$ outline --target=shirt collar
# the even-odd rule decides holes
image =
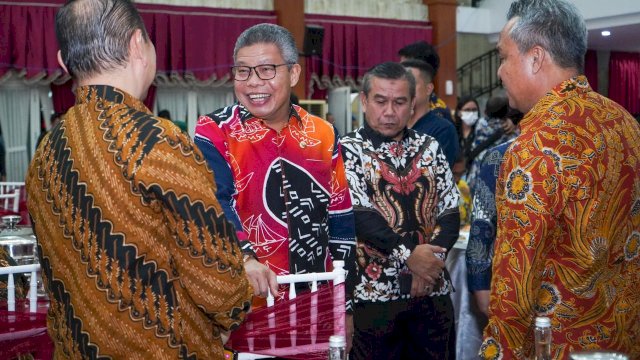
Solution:
[[[85,86],[79,87],[76,90],[76,104],[80,104],[94,101],[98,98],[104,100],[114,103],[123,104],[142,112],[150,113],[150,111],[141,100],[120,89],[107,85],[89,85]]]
[[[254,119],[259,119],[249,112],[249,110],[240,103],[237,103],[240,113],[240,120],[244,123],[249,120]],[[299,113],[302,109],[296,105],[290,104],[290,108],[289,121],[293,118],[297,119],[299,123],[302,121]]]
[[[585,75],[578,75],[562,82],[549,91],[544,97],[539,100],[520,122],[520,126],[522,130],[530,126],[539,113],[548,111],[553,105],[570,98],[579,97],[583,96],[592,90]]]

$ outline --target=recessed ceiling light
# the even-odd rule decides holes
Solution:
[[[611,32],[607,30],[605,30],[601,32],[601,35],[604,37],[610,36],[611,34]]]

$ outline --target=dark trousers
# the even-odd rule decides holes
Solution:
[[[354,336],[350,359],[356,360],[365,359],[455,359],[455,325],[453,305],[449,295],[434,297],[426,297],[415,299],[393,301],[384,303],[360,303],[355,305],[354,312]]]

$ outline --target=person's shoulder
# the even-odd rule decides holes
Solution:
[[[406,134],[405,139],[408,139],[416,144],[416,145],[423,146],[430,148],[436,148],[441,146],[435,137],[425,132],[417,131],[414,129],[408,129]]]
[[[250,115],[246,110],[238,104],[228,105],[229,106],[222,107],[212,112],[205,115],[204,116],[212,120],[217,124],[220,125],[224,123]]]
[[[362,133],[365,130],[362,128],[358,128],[344,135],[340,136],[339,140],[341,145],[346,148],[352,148],[350,149],[359,148],[364,148],[364,137]]]

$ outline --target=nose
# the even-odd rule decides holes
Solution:
[[[383,115],[386,116],[391,116],[395,114],[394,103],[393,101],[389,101],[385,103],[383,110]]]
[[[263,80],[257,75],[257,70],[254,68],[252,68],[248,78],[246,81],[249,86],[262,84]]]

